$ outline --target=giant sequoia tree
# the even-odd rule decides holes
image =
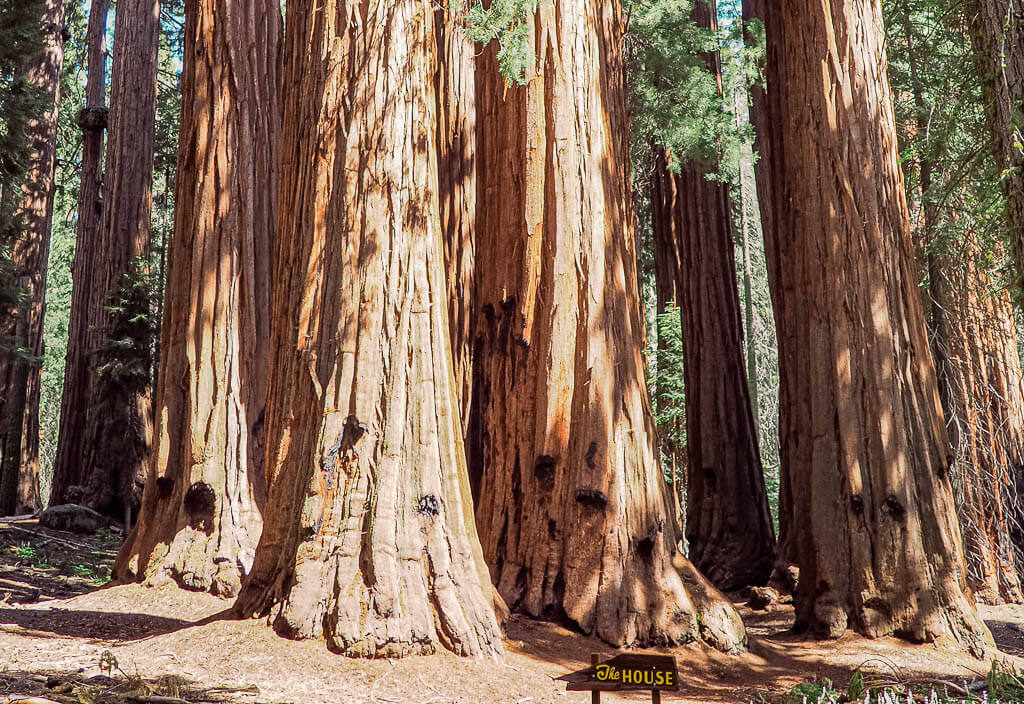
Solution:
[[[70,331],[78,335],[69,338],[65,386],[61,409],[61,420],[50,503],[80,502],[117,517],[138,503],[150,429],[148,307],[144,278],[150,252],[150,222],[159,20],[159,0],[125,0],[118,3],[115,24],[108,148],[102,201],[103,210],[99,236],[80,242],[75,255],[96,264],[89,270],[77,265]],[[93,291],[87,295],[81,292],[84,285]]]
[[[944,424],[917,283],[903,182],[897,158],[892,101],[885,71],[884,34],[877,4],[866,0],[836,0],[779,4],[749,0],[745,12],[764,19],[767,41],[767,95],[756,93],[761,201],[780,350],[783,486],[782,557],[800,567],[796,601],[796,627],[834,638],[850,627],[871,637],[892,634],[923,641],[949,636],[977,654],[992,643],[967,588],[961,540],[949,478],[950,447]]]
[[[437,65],[433,4],[428,0],[365,3],[348,0],[289,2],[285,51],[281,184],[272,303],[269,393],[266,413],[268,494],[265,523],[251,572],[244,582],[235,608],[244,616],[272,612],[276,631],[294,638],[325,638],[331,649],[347,655],[381,657],[430,652],[443,647],[465,655],[500,652],[501,638],[490,603],[486,574],[471,528],[472,517],[450,348],[442,234],[438,209],[435,80]]]
[[[42,354],[46,272],[53,207],[53,193],[60,80],[64,51],[64,0],[47,0],[38,3],[44,48],[20,70],[25,89],[40,91],[40,113],[24,125],[30,151],[19,208],[21,231],[10,253],[11,277],[24,296],[24,301],[5,313],[0,334],[15,350],[0,357],[0,515],[38,509],[39,438],[40,358]],[[5,131],[18,125],[12,122],[5,125]]]
[[[509,606],[537,617],[569,619],[584,631],[618,645],[674,643],[702,637],[725,651],[743,646],[744,629],[731,605],[677,552],[677,529],[655,452],[653,420],[644,382],[642,339],[628,180],[628,128],[620,44],[623,28],[620,3],[591,0],[544,0],[526,20],[533,51],[522,86],[507,86],[496,65],[494,48],[478,57],[478,198],[477,251],[491,254],[477,259],[472,416],[470,463],[478,483],[477,525],[492,578]]]
[[[686,532],[692,561],[717,587],[728,590],[767,582],[773,568],[775,540],[760,456],[743,351],[743,330],[736,284],[732,210],[728,183],[708,178],[716,167],[690,158],[672,170],[664,149],[655,149],[651,204],[655,249],[655,272],[660,312],[673,299],[681,312],[686,400],[688,478]],[[698,26],[709,29],[717,28],[714,4],[696,0],[692,17]],[[707,68],[721,86],[721,62],[717,50],[703,55]]]
[[[263,464],[263,436],[269,327],[271,240],[275,224],[280,123],[277,68],[281,18],[277,1],[198,0],[186,6],[186,51],[182,80],[183,103],[177,184],[175,234],[171,241],[156,411],[157,425],[153,474],[147,481],[137,532],[122,551],[116,572],[120,578],[168,575],[186,587],[232,596],[251,565],[262,524],[260,513],[266,492]]]

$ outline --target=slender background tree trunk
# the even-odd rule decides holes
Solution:
[[[27,295],[27,303],[16,315],[18,319],[15,324],[17,344],[32,358],[0,362],[0,394],[5,400],[0,402],[0,455],[0,514],[31,511],[39,507],[39,412],[41,360],[43,349],[43,321],[45,310],[45,284],[52,218],[58,111],[65,39],[65,0],[46,0],[42,5],[41,27],[44,39],[44,50],[23,69],[28,83],[44,91],[46,108],[43,114],[28,122],[26,130],[33,152],[25,178],[24,194],[20,209],[25,225],[24,233],[13,246],[12,259],[16,280]]]
[[[736,285],[731,209],[728,184],[708,180],[706,170],[693,163],[684,165],[678,174],[670,171],[663,152],[655,157],[657,186],[652,198],[652,217],[662,222],[653,229],[661,236],[668,235],[678,278],[674,287],[682,319],[686,403],[688,468],[686,533],[692,562],[719,588],[728,590],[767,583],[774,561],[774,536],[743,359],[743,331]]]
[[[1015,0],[972,0],[967,6],[971,24],[972,42],[975,48],[979,70],[982,76],[986,107],[995,138],[998,160],[1005,172],[1003,183],[1007,198],[1007,214],[1015,247],[1018,281],[1018,288],[1024,291],[1024,5]]]
[[[120,0],[115,21],[110,120],[103,198],[103,223],[97,258],[102,275],[92,282],[100,291],[87,302],[100,310],[73,310],[71,315],[99,321],[100,345],[110,344],[118,313],[107,310],[115,290],[126,283],[125,277],[137,275],[140,264],[147,271],[150,252],[152,184],[159,21],[159,0]],[[58,443],[51,503],[74,501],[119,518],[138,505],[145,476],[144,465],[152,432],[151,403],[148,390],[120,389],[118,380],[96,373],[94,349],[86,349],[77,361],[86,365],[87,393],[82,406],[61,405],[71,417],[84,414],[84,419],[61,418],[69,424],[69,433],[61,433]],[[79,428],[78,443],[73,446],[71,427]]]
[[[92,0],[88,17],[86,103],[78,118],[83,135],[82,171],[78,201],[77,239],[72,267],[72,296],[58,438],[50,498],[50,504],[66,503],[72,486],[81,484],[84,468],[77,451],[84,443],[83,432],[91,390],[90,352],[100,347],[100,328],[103,311],[103,269],[101,265],[105,252],[103,226],[103,171],[104,131],[108,125],[109,112],[106,106],[106,44],[107,22],[110,0]]]

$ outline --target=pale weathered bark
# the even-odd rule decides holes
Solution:
[[[367,2],[297,0],[288,4],[286,35],[280,212],[275,263],[267,424],[269,490],[263,534],[235,607],[242,616],[271,613],[276,631],[292,638],[325,638],[330,649],[351,656],[386,657],[432,652],[442,647],[467,656],[500,652],[501,637],[475,557],[461,428],[454,385],[438,196],[435,75],[437,60],[431,1]]]
[[[594,0],[544,0],[529,21],[535,56],[526,72],[526,86],[506,86],[497,69],[493,47],[480,55],[477,66],[479,211],[477,257],[477,308],[474,339],[474,412],[482,415],[469,462],[479,468],[477,524],[492,577],[509,606],[535,617],[565,619],[615,645],[669,644],[701,638],[724,650],[739,649],[746,642],[742,624],[731,605],[677,551],[677,528],[656,456],[654,424],[645,385],[640,311],[628,184],[627,119],[620,44],[623,30],[620,3]]]
[[[1007,217],[1009,222],[1017,267],[1018,289],[1024,290],[1024,5],[1013,0],[971,0],[967,5],[972,37],[983,82],[986,108],[995,138],[998,159],[1004,171],[1002,182],[1007,198]]]
[[[976,654],[992,646],[991,635],[978,615],[965,579],[965,565],[949,476],[950,452],[917,284],[907,206],[898,160],[879,6],[866,0],[835,0],[778,5],[751,0],[744,12],[764,19],[767,36],[767,97],[756,93],[761,201],[781,358],[783,496],[785,557],[800,568],[796,597],[796,627],[834,638],[850,627],[871,637],[893,634],[919,641],[948,637]]]
[[[118,518],[138,505],[145,474],[144,464],[152,431],[149,391],[123,393],[94,369],[96,347],[80,348],[83,343],[107,344],[109,334],[116,321],[106,308],[114,291],[124,283],[124,276],[135,272],[139,259],[148,262],[150,251],[150,224],[159,20],[159,0],[123,0],[118,3],[115,24],[110,117],[100,236],[82,243],[77,254],[97,264],[86,280],[74,283],[95,288],[90,294],[74,295],[71,316],[84,318],[70,324],[80,332],[91,328],[99,333],[93,341],[86,332],[79,338],[69,338],[68,365],[75,364],[75,370],[66,380],[50,503],[79,502]]]
[[[65,31],[64,22],[65,0],[45,0],[42,5],[41,28],[45,49],[23,69],[28,84],[42,90],[45,96],[45,112],[26,124],[26,133],[32,148],[32,154],[25,177],[20,213],[25,226],[23,235],[15,242],[11,256],[16,283],[26,292],[26,304],[11,315],[17,343],[23,350],[25,357],[0,362],[0,514],[23,513],[39,508],[39,403],[41,387],[41,358],[43,351],[43,322],[45,310],[45,283],[51,231],[60,81],[64,54]]]
[[[261,530],[266,484],[263,468],[263,425],[269,339],[271,244],[276,212],[280,112],[278,70],[281,17],[277,0],[196,0],[186,5],[184,67],[182,77],[182,113],[175,201],[175,232],[172,238],[156,403],[157,429],[153,474],[147,479],[138,529],[122,550],[114,574],[120,579],[171,578],[184,587],[229,596],[236,594],[242,578],[249,570]]]
[[[719,589],[728,590],[767,583],[773,567],[775,541],[751,405],[743,355],[743,332],[737,290],[728,184],[707,180],[707,171],[695,162],[683,165],[678,174],[670,171],[663,150],[656,154],[651,206],[656,240],[668,240],[658,249],[671,251],[677,278],[674,289],[681,315],[686,401],[688,475],[686,532],[691,560]]]

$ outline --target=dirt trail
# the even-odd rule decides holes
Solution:
[[[354,704],[444,704],[448,703],[583,704],[590,701],[588,693],[570,692],[552,678],[587,665],[591,653],[614,654],[607,645],[552,624],[516,618],[506,626],[506,654],[503,661],[466,661],[447,654],[391,661],[348,660],[329,653],[321,642],[292,642],[276,636],[264,622],[231,620],[228,601],[171,587],[150,588],[134,585],[99,588],[110,547],[101,539],[52,533],[86,547],[60,554],[64,567],[25,564],[28,549],[0,525],[0,572],[23,584],[37,579],[41,593],[71,597],[30,603],[0,603],[0,694],[25,693],[48,696],[46,681],[93,679],[93,694],[111,687],[100,664],[116,662],[118,670],[150,680],[174,675],[184,698],[204,692],[206,699],[232,702]],[[698,647],[675,648],[682,686],[679,694],[665,694],[663,702],[757,702],[759,693],[777,694],[806,679],[827,677],[844,686],[857,667],[866,671],[916,677],[977,679],[989,665],[932,645],[914,645],[892,639],[868,640],[849,634],[834,642],[803,641],[788,633],[793,609],[778,605],[768,612],[753,612],[740,605],[750,634],[750,652],[730,657]],[[983,607],[983,612],[1006,654],[1000,656],[1024,670],[1024,637],[1017,624],[1024,622],[1024,609],[1015,606]],[[649,694],[603,695],[602,702],[650,701]],[[6,600],[16,602],[19,590],[12,590]]]

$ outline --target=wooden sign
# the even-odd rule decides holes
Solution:
[[[621,654],[601,663],[597,655],[592,656],[592,665],[588,668],[562,676],[556,679],[566,682],[566,691],[591,691],[595,693],[594,702],[599,701],[599,691],[652,690],[653,701],[660,701],[660,690],[678,690],[678,672],[674,655]]]

